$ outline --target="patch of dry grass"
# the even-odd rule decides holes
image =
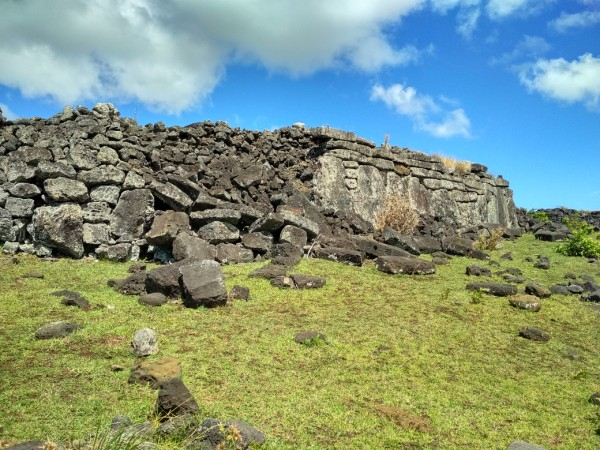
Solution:
[[[471,163],[468,161],[460,161],[452,157],[447,156],[438,154],[432,156],[442,163],[446,169],[453,173],[457,175],[465,175],[471,172]]]

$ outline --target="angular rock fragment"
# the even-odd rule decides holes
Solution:
[[[181,274],[180,283],[184,305],[190,308],[222,306],[226,304],[228,298],[221,266],[215,261],[204,260],[202,261],[195,261],[178,269]]]
[[[383,256],[376,259],[377,270],[390,274],[425,275],[433,274],[437,271],[434,263],[422,260],[414,257],[390,256]]]

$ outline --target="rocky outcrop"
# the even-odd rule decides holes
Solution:
[[[139,258],[149,252],[162,261],[189,258],[199,248],[206,258],[228,263],[270,256],[279,243],[302,249],[322,236],[372,233],[375,215],[388,195],[404,195],[421,218],[419,229],[427,248],[438,248],[441,237],[490,223],[513,228],[517,223],[511,192],[506,181],[487,174],[484,166],[472,164],[469,173],[459,173],[429,155],[398,148],[382,148],[351,133],[324,127],[309,129],[299,125],[263,132],[235,129],[223,122],[202,122],[183,127],[167,127],[161,123],[140,126],[132,119],[123,118],[111,104],[98,104],[93,109],[69,107],[47,120],[35,118],[0,122],[0,242],[6,242],[5,251],[19,249],[47,256],[53,252],[78,258],[86,254],[118,260]],[[379,239],[416,254],[424,250],[409,239],[388,236]],[[439,241],[435,246],[427,238]]]

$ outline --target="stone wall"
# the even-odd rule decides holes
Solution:
[[[399,194],[407,197],[415,210],[422,216],[432,217],[458,229],[485,223],[499,224],[508,228],[517,226],[515,208],[508,182],[500,177],[496,178],[486,173],[487,169],[479,164],[472,164],[470,174],[456,174],[447,168],[436,158],[419,152],[395,148],[388,149],[376,148],[373,143],[357,137],[350,133],[322,128],[313,129],[313,135],[317,140],[322,139],[323,154],[319,159],[320,167],[315,180],[315,192],[318,204],[338,210],[351,210],[372,223],[386,196]]]
[[[224,122],[202,122],[183,127],[167,127],[161,123],[140,126],[134,120],[121,117],[111,104],[98,104],[92,109],[67,107],[59,114],[46,120],[37,118],[6,121],[0,116],[0,241],[8,251],[22,250],[44,256],[57,252],[75,257],[90,253],[114,259],[134,258],[152,246],[159,247],[165,238],[147,234],[156,218],[166,211],[182,212],[175,220],[181,228],[216,245],[237,246],[255,256],[264,254],[269,245],[261,246],[245,235],[259,232],[270,243],[305,235],[309,240],[319,235],[371,232],[373,220],[386,195],[405,194],[426,223],[435,223],[450,231],[486,223],[497,223],[509,228],[517,225],[511,192],[505,180],[488,175],[484,166],[474,164],[469,174],[457,175],[430,156],[406,150],[377,148],[373,143],[349,133],[324,127],[308,129],[300,124],[274,131],[257,132],[232,128]],[[281,225],[270,230],[264,223]]]

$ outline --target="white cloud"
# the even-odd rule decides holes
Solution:
[[[7,120],[14,120],[18,118],[18,116],[14,113],[11,110],[6,104],[2,103],[0,103],[0,107],[1,113]]]
[[[568,61],[562,58],[554,59],[540,59],[524,68],[520,71],[520,81],[532,91],[536,91],[551,98],[570,103],[581,102],[591,109],[597,109],[600,105],[600,59],[588,53],[580,56],[578,60]]]
[[[569,14],[564,12],[557,18],[549,23],[551,27],[560,32],[566,32],[572,29],[576,29],[590,27],[600,23],[600,11],[584,11],[582,12]]]
[[[371,101],[381,100],[389,108],[411,119],[415,128],[429,133],[437,137],[446,138],[456,136],[471,137],[471,123],[463,109],[459,108],[450,111],[446,111],[429,96],[418,93],[415,88],[401,84],[394,84],[387,88],[380,85],[373,86],[371,93]],[[443,103],[451,103],[443,98],[442,98]]]
[[[515,14],[530,14],[537,11],[548,3],[552,2],[554,0],[489,0],[486,8],[489,17],[495,20],[499,20]]]
[[[463,109],[459,108],[445,113],[443,120],[439,122],[426,122],[421,125],[423,130],[437,137],[447,138],[458,135],[466,137],[470,137],[471,124],[469,119]]]
[[[0,6],[0,83],[19,89],[27,97],[49,97],[62,104],[115,98],[140,101],[152,108],[176,114],[203,101],[221,80],[227,66],[233,62],[259,64],[270,70],[300,76],[341,65],[372,73],[386,66],[409,64],[419,58],[421,51],[411,46],[397,47],[386,38],[385,29],[421,6],[424,0],[302,0],[202,0],[19,0],[2,0]]]
[[[552,47],[543,37],[525,35],[517,44],[512,51],[504,53],[500,57],[492,59],[492,64],[511,64],[525,58],[530,60],[539,57],[548,52]]]

